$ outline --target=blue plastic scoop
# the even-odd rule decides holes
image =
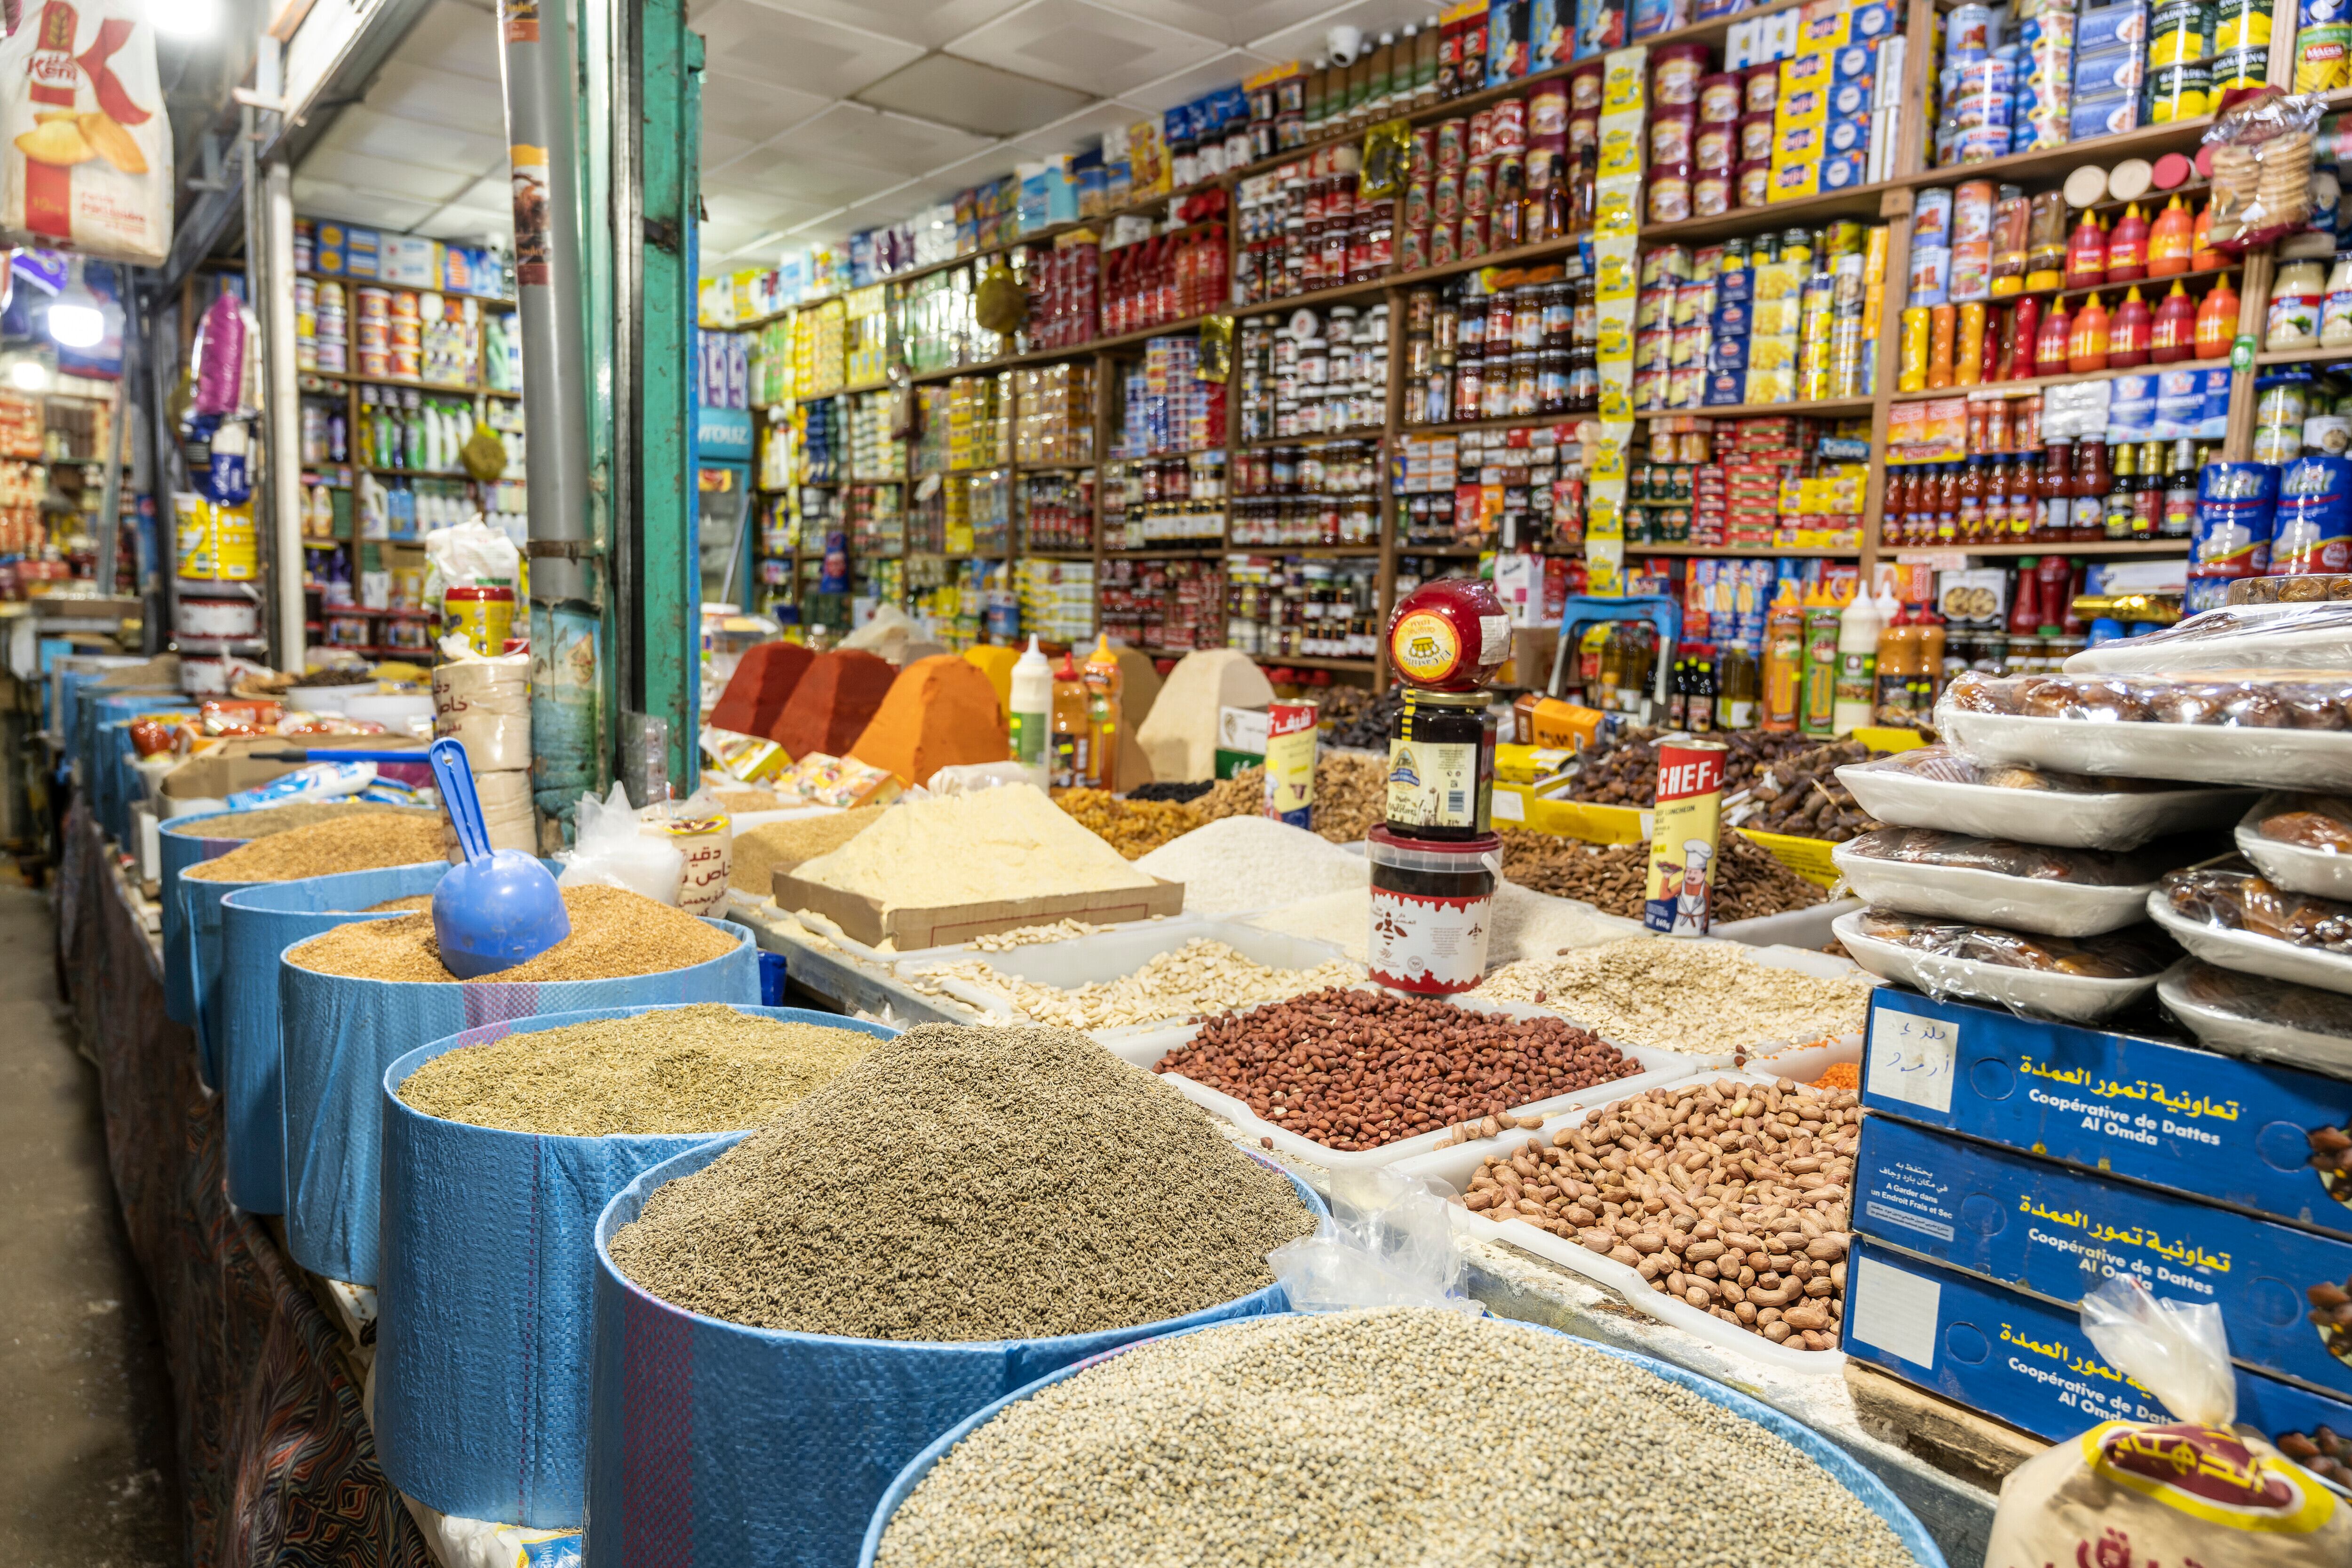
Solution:
[[[465,859],[444,877],[433,896],[432,911],[441,963],[461,979],[476,979],[524,963],[569,936],[572,928],[556,880],[535,858],[515,850],[492,850],[467,754],[458,741],[445,738],[433,742],[427,755]]]

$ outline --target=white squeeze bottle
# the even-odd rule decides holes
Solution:
[[[1027,648],[1012,668],[1009,708],[1013,760],[1034,767],[1045,765],[1051,739],[1054,679],[1051,665],[1032,634]]]
[[[1875,666],[1877,641],[1883,626],[1880,611],[1866,588],[1858,588],[1840,613],[1832,729],[1835,734],[1845,735],[1872,722],[1875,699]]]

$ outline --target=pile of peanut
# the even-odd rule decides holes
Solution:
[[[1532,1138],[1515,1152],[1488,1158],[1471,1183],[1465,1206],[1491,1219],[1526,1222],[1634,1268],[1654,1289],[1791,1348],[1822,1352],[1837,1347],[1846,1279],[1851,1177],[1861,1111],[1853,1090],[1826,1092],[1783,1079],[1766,1085],[1727,1079],[1659,1089],[1602,1107],[1553,1135],[1549,1147]]]

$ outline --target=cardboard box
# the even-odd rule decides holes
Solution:
[[[1154,878],[1151,888],[1053,895],[1031,899],[927,908],[897,907],[887,910],[867,897],[802,880],[784,868],[773,873],[772,893],[780,909],[816,912],[835,921],[852,940],[875,947],[888,940],[899,952],[962,943],[981,935],[1071,918],[1097,925],[1136,921],[1181,912],[1184,885]]]
[[[1873,1111],[2138,1181],[2339,1237],[2352,1237],[2352,1176],[2338,1177],[2332,1189],[2312,1164],[2314,1131],[2352,1127],[2352,1083],[2178,1045],[2075,1026],[2022,1019],[2002,1008],[1932,999],[1906,989],[1882,986],[1872,995],[1863,1084],[1864,1104]]]
[[[1852,1252],[1841,1348],[1858,1360],[2052,1442],[2066,1440],[2107,1419],[2168,1423],[2174,1419],[2148,1391],[2106,1364],[2081,1328],[2077,1313],[1866,1239],[1858,1238]],[[2287,1433],[2308,1433],[2323,1423],[2342,1433],[2352,1419],[2352,1404],[2239,1367],[2235,1375],[2238,1421],[2253,1426],[2273,1442]]]
[[[2128,1272],[2160,1298],[2220,1307],[2233,1358],[2242,1363],[2352,1398],[2352,1361],[2333,1355],[2307,1317],[2307,1289],[2352,1279],[2352,1240],[2332,1238],[1969,1140],[1874,1115],[1864,1121],[1853,1182],[1855,1231],[1975,1275],[2071,1308],[2097,1279]]]

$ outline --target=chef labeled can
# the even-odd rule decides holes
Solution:
[[[1662,742],[1657,749],[1659,770],[1651,851],[1646,870],[1643,922],[1649,930],[1667,936],[1706,936],[1710,925],[1720,837],[1721,809],[1728,748],[1722,742],[1683,740]]]

